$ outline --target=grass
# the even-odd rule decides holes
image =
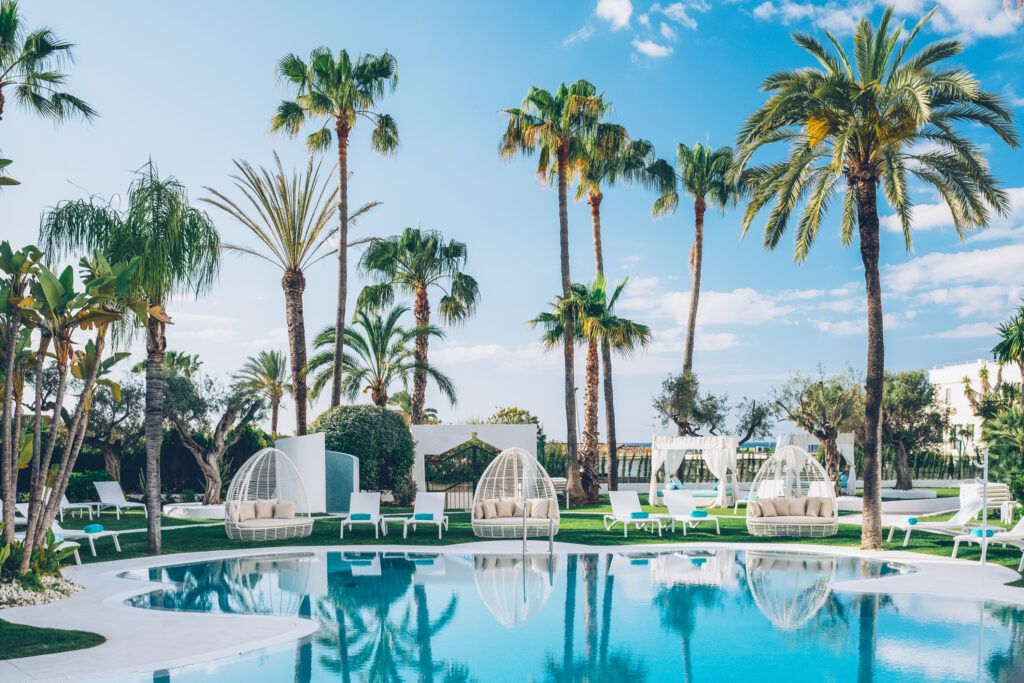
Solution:
[[[931,490],[936,492],[936,497],[941,498],[952,498],[959,497],[960,492],[958,488],[927,488],[915,487],[916,489],[923,490]],[[885,489],[883,489],[882,501],[897,500],[905,500],[902,498],[894,497],[885,495]],[[863,488],[857,488],[857,495],[863,497]]]
[[[0,660],[11,659],[57,653],[94,647],[103,643],[106,639],[98,634],[84,631],[34,627],[0,620],[0,641],[3,645],[0,649]]]

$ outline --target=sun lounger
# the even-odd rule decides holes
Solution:
[[[100,510],[111,507],[115,508],[117,515],[118,520],[122,509],[142,509],[148,517],[148,513],[146,507],[143,503],[131,502],[126,499],[119,483],[115,481],[95,481],[94,484],[100,498],[100,502],[97,507]]]
[[[687,526],[694,528],[702,522],[713,522],[716,528],[716,533],[720,535],[720,527],[718,518],[697,510],[696,502],[691,492],[687,490],[665,490],[664,497],[669,513],[660,516],[671,521],[672,529],[674,533],[676,522],[682,523],[683,532],[685,537]]]
[[[79,510],[79,517],[81,517],[83,511],[88,513],[90,521],[92,520],[94,507],[100,504],[87,502],[81,503],[70,503],[65,493],[62,498],[59,510],[60,521],[64,522],[64,515],[65,509],[72,512]],[[44,499],[48,500],[51,489],[47,488],[44,491]]]
[[[922,522],[912,517],[905,521],[891,526],[887,541],[891,541],[896,528],[906,531],[903,547],[907,546],[912,531],[916,530],[942,534],[952,536],[956,536],[967,533],[969,529],[977,525],[972,522],[983,508],[982,501],[978,499],[972,499],[965,502],[964,506],[948,521]]]
[[[664,515],[650,513],[643,511],[636,491],[610,491],[609,496],[612,507],[612,513],[603,515],[604,524],[606,531],[610,531],[617,523],[622,523],[624,531],[624,537],[628,537],[629,524],[633,524],[635,528],[647,530],[649,528],[652,534],[656,529],[660,537],[662,533]]]
[[[349,514],[341,520],[340,538],[344,538],[344,529],[348,524],[350,531],[355,524],[367,524],[374,526],[375,538],[379,538],[382,528],[386,536],[387,530],[386,525],[382,520],[380,513],[380,492],[358,492],[351,494]]]
[[[990,536],[982,536],[979,529],[973,529],[971,532],[955,536],[952,557],[956,557],[961,543],[977,543],[986,547],[990,544],[1000,544],[1004,547],[1009,544],[1014,545],[1024,544],[1024,517],[1022,517],[1011,530],[989,529]]]
[[[403,525],[403,538],[407,537],[409,526],[415,531],[419,524],[435,524],[438,529],[438,538],[442,539],[442,532],[448,529],[448,518],[444,513],[445,494],[441,492],[433,492],[429,493],[416,493],[413,515],[405,519]]]

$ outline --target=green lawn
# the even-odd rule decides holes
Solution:
[[[16,624],[0,620],[0,641],[3,645],[0,649],[0,660],[12,659],[40,655],[51,654],[94,647],[103,643],[106,639],[98,634],[84,631],[41,628]]]

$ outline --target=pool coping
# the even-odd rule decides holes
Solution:
[[[113,676],[128,676],[205,662],[292,642],[317,631],[317,622],[297,617],[181,612],[130,607],[124,601],[167,585],[119,575],[127,571],[237,557],[285,555],[347,551],[449,554],[522,554],[522,541],[503,540],[462,543],[443,547],[406,545],[320,545],[209,551],[127,559],[77,566],[66,570],[66,576],[84,588],[72,597],[48,605],[0,609],[0,618],[27,625],[93,631],[108,638],[103,645],[83,650],[0,661],[0,681],[64,681]],[[1024,606],[1024,589],[1003,585],[1020,577],[1014,570],[990,563],[983,571],[976,561],[891,550],[874,552],[846,547],[768,543],[701,542],[658,545],[656,549],[631,544],[599,546],[555,542],[554,553],[638,553],[728,549],[820,554],[899,562],[917,570],[911,573],[836,582],[833,591],[925,595],[991,601]],[[547,541],[530,541],[528,554],[548,554]]]

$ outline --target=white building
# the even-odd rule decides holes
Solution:
[[[929,379],[937,391],[937,399],[950,408],[950,421],[951,425],[973,428],[975,437],[980,438],[981,419],[975,416],[965,392],[964,379],[969,377],[976,392],[981,386],[980,374],[981,368],[987,368],[990,382],[994,385],[1000,370],[1000,364],[994,361],[980,359],[974,361],[952,364],[936,365],[929,373]],[[1020,369],[1014,365],[1004,365],[1001,369],[1003,382],[1021,383]]]

